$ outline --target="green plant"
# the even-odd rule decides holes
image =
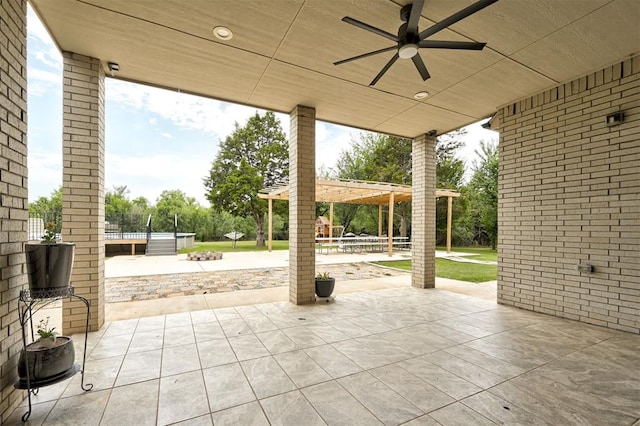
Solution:
[[[436,277],[477,283],[482,282],[493,281],[497,279],[497,265],[457,262],[439,257],[436,261]],[[389,267],[411,271],[411,260],[401,260],[397,261],[382,261],[373,263]]]
[[[316,279],[319,280],[325,280],[325,281],[330,279],[331,278],[329,273],[327,272],[320,272],[316,275]]]
[[[56,223],[53,221],[47,223],[45,227],[45,233],[43,236],[43,242],[46,243],[56,243],[57,241],[56,232]]]
[[[45,319],[41,319],[37,328],[37,333],[40,337],[40,339],[45,339],[49,338],[56,337],[58,333],[54,331],[56,327],[49,328],[49,318],[51,317],[47,317],[45,321]]]

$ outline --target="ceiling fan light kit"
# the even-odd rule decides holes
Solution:
[[[423,31],[419,31],[418,24],[423,10],[424,0],[415,0],[414,3],[403,6],[400,12],[400,18],[404,23],[400,26],[396,35],[370,25],[353,18],[345,16],[342,21],[395,42],[396,45],[362,54],[335,62],[334,65],[339,65],[390,51],[396,50],[396,52],[368,86],[374,86],[398,59],[411,59],[424,82],[431,77],[419,53],[420,48],[434,49],[482,50],[487,43],[454,41],[431,41],[426,39],[444,29],[498,1],[499,0],[480,0],[446,18]]]
[[[408,59],[414,57],[418,52],[419,48],[417,44],[406,44],[402,46],[401,46],[398,51],[399,57],[402,59]]]

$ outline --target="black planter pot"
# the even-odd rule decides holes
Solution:
[[[35,290],[39,291],[50,289],[68,287],[70,279],[74,258],[75,244],[71,243],[43,243],[41,244],[26,244],[26,255],[29,286],[30,290]]]
[[[74,368],[75,353],[72,338],[65,336],[58,336],[56,340],[56,346],[49,348],[42,348],[37,341],[29,345],[21,351],[18,364],[18,374],[21,382],[26,382],[27,378],[27,365],[28,367],[28,377],[32,387],[52,382],[63,377],[75,373]]]
[[[335,278],[330,278],[326,279],[315,279],[315,292],[318,297],[330,297],[334,289],[335,285]]]

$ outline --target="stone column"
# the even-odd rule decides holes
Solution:
[[[98,59],[66,52],[62,54],[64,59],[63,86],[63,241],[76,243],[75,259],[71,281],[76,293],[88,299],[91,305],[90,330],[97,331],[105,322],[104,277],[104,94],[104,71]],[[75,300],[70,301],[65,299],[63,303],[63,332],[68,334],[84,331],[86,311],[83,304]]]
[[[315,301],[315,148],[315,108],[298,105],[290,112],[289,171],[290,192],[289,207],[289,221],[290,225],[289,236],[289,265],[290,269],[289,278],[289,301],[296,304],[306,304]]]
[[[436,171],[435,162],[435,144],[436,138],[435,131],[422,135],[413,140],[412,150],[413,154],[412,166],[413,170],[412,181],[413,196],[412,201],[412,286],[420,288],[435,288],[435,217],[436,213],[435,194]]]

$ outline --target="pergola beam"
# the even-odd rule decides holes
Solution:
[[[389,252],[391,256],[393,227],[393,204],[397,202],[408,202],[412,200],[413,191],[411,186],[389,183],[352,180],[332,180],[316,178],[316,202],[325,202],[330,203],[330,226],[333,227],[333,203],[368,205],[379,205],[379,224],[378,235],[382,234],[382,206],[389,203],[389,233]],[[269,221],[270,227],[272,222],[272,200],[289,200],[289,184],[284,184],[276,187],[265,189],[258,196],[269,201]],[[448,197],[447,224],[447,251],[451,251],[451,234],[452,198],[459,197],[460,193],[446,189],[436,189],[435,197]],[[270,228],[269,237],[269,247],[271,251],[272,237]]]

